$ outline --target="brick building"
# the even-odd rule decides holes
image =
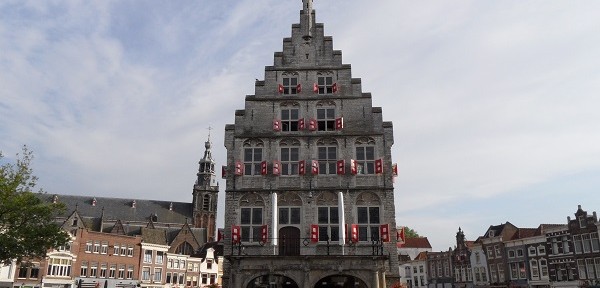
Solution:
[[[333,50],[332,38],[324,35],[323,24],[316,23],[311,0],[304,0],[299,23],[292,25],[292,37],[283,39],[283,51],[275,53],[274,65],[265,67],[265,80],[255,82],[255,95],[246,96],[245,109],[235,111],[235,123],[225,126],[225,145],[227,149],[225,223],[226,230],[232,229],[225,241],[224,287],[339,287],[334,285],[354,285],[351,287],[382,287],[398,280],[398,268],[391,147],[393,143],[393,123],[382,121],[382,108],[372,106],[371,94],[362,92],[360,79],[352,78],[350,65],[342,63],[341,51]]]

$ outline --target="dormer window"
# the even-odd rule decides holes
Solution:
[[[586,226],[586,218],[583,216],[579,216],[578,219],[580,228],[585,228]]]

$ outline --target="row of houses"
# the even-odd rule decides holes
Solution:
[[[456,235],[456,246],[445,251],[433,252],[426,238],[406,239],[406,243],[398,245],[401,281],[409,287],[445,288],[454,287],[470,288],[479,287],[600,287],[600,251],[599,232],[600,224],[596,212],[589,214],[579,206],[573,217],[567,217],[566,224],[542,224],[535,228],[519,228],[509,222],[498,225],[491,225],[484,234],[473,241],[467,241],[461,228]]]

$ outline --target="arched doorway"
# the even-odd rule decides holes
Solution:
[[[365,282],[358,278],[353,276],[347,275],[333,275],[321,279],[315,284],[314,288],[366,288],[368,287]]]
[[[290,278],[282,275],[263,275],[253,279],[245,288],[299,288],[296,282]]]
[[[290,256],[300,255],[300,230],[296,227],[287,226],[280,229],[279,232],[279,255]]]

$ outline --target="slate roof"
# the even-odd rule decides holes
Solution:
[[[166,245],[168,244],[167,239],[167,237],[165,229],[160,229],[146,228],[142,227],[141,230],[141,235],[144,243],[149,243],[161,245]]]
[[[192,219],[193,215],[193,207],[192,203],[177,202],[153,200],[101,197],[66,195],[57,195],[59,203],[64,203],[66,207],[65,215],[60,215],[66,217],[76,209],[82,218],[100,218],[104,211],[104,220],[120,220],[124,223],[131,221],[140,222],[147,222],[151,220],[151,216],[157,215],[153,222],[181,224],[185,223],[187,219]],[[52,202],[54,194],[49,194],[37,193],[38,197],[47,202]],[[96,206],[92,205],[93,199],[96,199]],[[132,202],[135,200],[135,208],[132,208]],[[99,223],[90,223],[97,227]],[[168,209],[172,202],[172,210]]]

